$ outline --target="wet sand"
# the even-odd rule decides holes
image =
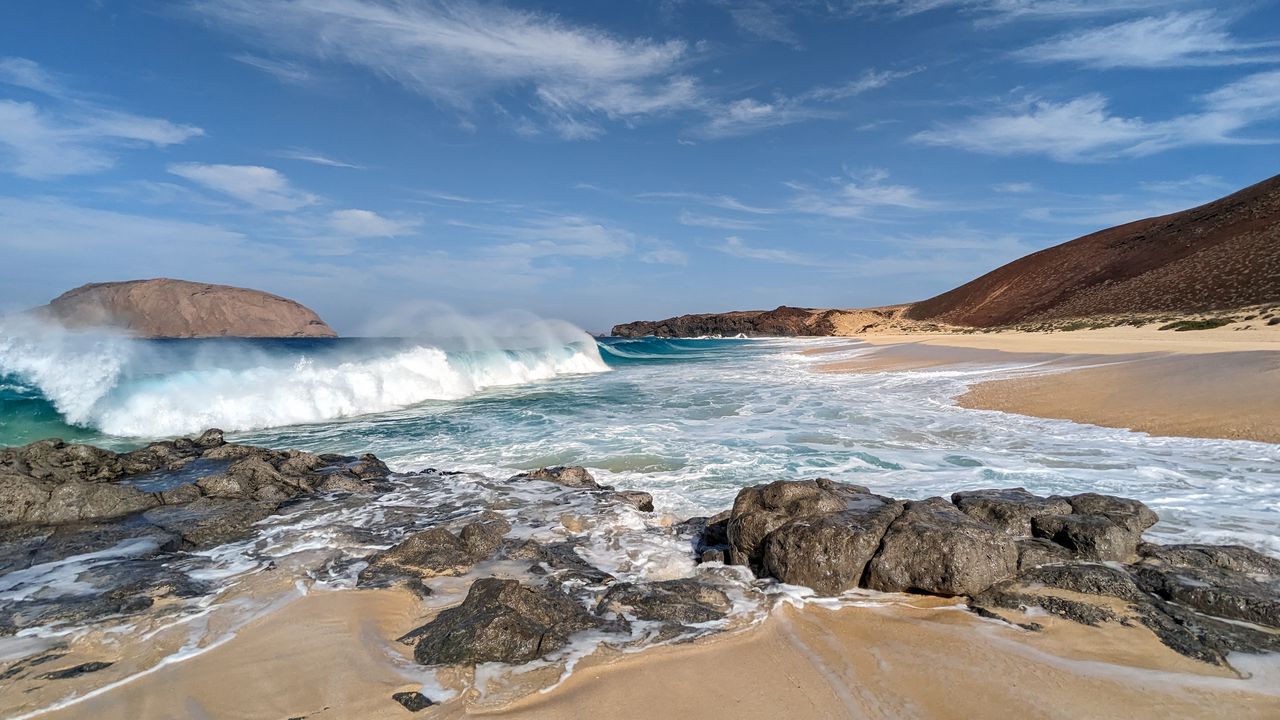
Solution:
[[[900,336],[867,336],[851,347],[876,348],[855,359],[820,364],[817,369],[829,372],[871,372],[977,368],[997,364],[1035,365],[1036,374],[977,383],[956,401],[961,406],[1135,430],[1155,435],[1250,440],[1280,444],[1280,339],[1280,333],[1269,331],[1208,331],[1184,333],[1127,328],[1112,328],[1099,331]]]
[[[758,626],[733,634],[624,655],[600,653],[584,661],[567,680],[548,692],[532,692],[513,702],[481,701],[469,694],[422,713],[420,717],[619,718],[692,717],[741,720],[757,718],[963,718],[1002,715],[1021,717],[1212,718],[1265,718],[1280,714],[1279,660],[1266,661],[1265,673],[1243,681],[1229,671],[1186,659],[1165,648],[1145,629],[1112,625],[1095,628],[1038,616],[1047,629],[1037,634],[979,618],[941,599],[912,598],[882,607],[779,609]],[[390,698],[394,692],[418,689],[407,650],[393,639],[422,621],[424,606],[404,590],[313,592],[242,628],[232,640],[196,657],[160,669],[97,696],[40,717],[60,720],[66,718],[401,718],[411,716]],[[102,681],[88,676],[74,681],[87,690]]]

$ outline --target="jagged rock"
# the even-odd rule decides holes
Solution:
[[[1130,567],[1136,581],[1143,590],[1164,600],[1173,602],[1211,616],[1243,621],[1280,629],[1280,577],[1270,576],[1265,580],[1256,580],[1244,574],[1213,567],[1208,568],[1170,565],[1164,561],[1148,558]]]
[[[907,503],[902,513],[889,527],[882,540],[880,548],[867,567],[866,587],[887,592],[919,592],[948,596],[977,594],[999,581],[1014,575],[1017,569],[1018,551],[1013,539],[1003,532],[969,517],[941,497]]]
[[[99,671],[112,666],[112,662],[93,661],[56,671],[46,673],[40,676],[40,679],[47,680],[60,680],[74,678],[86,674]]]
[[[1020,574],[1017,579],[1018,583],[1048,587],[1082,594],[1107,596],[1129,601],[1138,601],[1144,598],[1143,592],[1126,571],[1106,565],[1090,563],[1042,566]]]
[[[1127,561],[1134,556],[1140,535],[1116,523],[1106,516],[1069,514],[1038,517],[1032,520],[1032,527],[1035,535],[1052,541],[1068,549],[1079,559],[1097,561]]]
[[[493,555],[500,545],[503,537],[510,529],[510,525],[498,515],[491,513],[483,520],[467,524],[457,536],[442,526],[410,535],[392,548],[378,553],[369,559],[369,566],[361,574],[360,579],[363,583],[385,576],[415,577],[421,579],[442,576],[454,576],[463,574],[477,563]]]
[[[532,541],[520,541],[513,544],[505,550],[505,555],[511,559],[532,560],[537,563],[528,569],[535,574],[546,575],[561,581],[576,580],[596,585],[609,584],[615,581],[614,577],[590,564],[577,553],[577,545],[571,541],[549,544],[543,544]]]
[[[1280,576],[1280,560],[1264,555],[1246,547],[1237,545],[1227,545],[1219,546],[1198,544],[1160,545],[1149,543],[1141,543],[1138,548],[1138,554],[1145,559],[1162,562],[1174,567],[1206,569],[1218,569],[1231,572]]]
[[[1079,515],[1096,515],[1105,517],[1120,527],[1138,536],[1158,521],[1158,515],[1141,502],[1136,500],[1092,493],[1083,493],[1066,498],[1072,508],[1073,513]]]
[[[418,712],[434,705],[434,702],[420,692],[412,691],[410,692],[399,692],[392,695],[392,699],[410,712]]]
[[[604,595],[599,604],[599,609],[642,620],[671,622],[683,624],[698,624],[723,619],[732,606],[732,602],[722,591],[693,579],[679,579],[666,581],[643,583],[621,583],[614,586]]]
[[[563,647],[575,633],[602,626],[602,621],[589,613],[577,601],[554,589],[526,586],[517,581],[486,578],[473,583],[465,600],[458,606],[441,611],[432,621],[401,638],[402,642],[415,643],[414,656],[419,663],[430,665],[472,665],[485,662],[524,663],[543,657]]]
[[[533,480],[545,481],[571,488],[597,490],[601,488],[589,471],[580,466],[558,466],[547,468],[541,468],[514,476],[509,479],[513,482]]]
[[[610,495],[611,498],[625,504],[630,505],[643,512],[654,512],[653,498],[650,493],[639,491],[616,491]]]
[[[1036,517],[1048,515],[1069,514],[1073,508],[1066,499],[1058,497],[1046,498],[1034,495],[1023,488],[1010,488],[957,492],[952,494],[951,499],[958,509],[976,520],[987,524],[1019,537],[1026,537],[1032,534],[1031,520]]]
[[[253,525],[276,513],[279,504],[272,502],[207,498],[203,498],[183,505],[165,506],[153,509],[144,514],[143,518],[156,526],[180,535],[185,544],[195,549],[211,547],[242,538],[249,533]]]
[[[793,520],[839,512],[846,509],[851,499],[861,499],[871,494],[868,488],[838,483],[825,479],[802,481],[781,481],[745,488],[738,493],[726,525],[730,563],[741,565],[747,565],[755,569],[761,569],[765,538],[773,531]]]
[[[1021,538],[1016,541],[1018,552],[1018,571],[1022,572],[1043,565],[1073,561],[1074,556],[1069,550],[1049,540],[1041,538]]]
[[[904,510],[901,503],[870,494],[846,496],[844,510],[824,515],[803,517],[784,524],[765,537],[761,561],[764,572],[786,583],[808,586],[821,595],[836,595],[859,584],[886,531]]]

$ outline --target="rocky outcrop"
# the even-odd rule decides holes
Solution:
[[[524,663],[543,657],[564,647],[575,633],[605,625],[604,621],[588,612],[578,601],[553,588],[526,586],[517,581],[486,578],[473,583],[463,603],[440,612],[432,621],[402,637],[401,642],[414,645],[414,659],[426,665],[472,665],[485,662]]]
[[[695,556],[705,562],[723,560],[749,567],[759,576],[810,587],[821,595],[836,595],[853,588],[966,597],[973,612],[1038,630],[1036,622],[1008,614],[1041,611],[1086,624],[1143,624],[1175,652],[1225,666],[1230,652],[1273,652],[1280,647],[1280,561],[1239,546],[1178,545],[1162,546],[1141,542],[1141,534],[1159,519],[1140,501],[1091,493],[1062,497],[1040,497],[1020,488],[957,492],[950,502],[939,497],[907,502],[873,494],[865,487],[820,480],[782,481],[742,489],[727,516],[692,519],[677,530],[691,534]]]
[[[612,486],[600,485],[586,468],[579,466],[557,466],[540,468],[510,477],[509,482],[516,483],[531,481],[539,481],[551,483],[575,490],[598,491],[596,495],[602,499],[631,506],[643,512],[652,512],[654,508],[652,494],[641,491],[618,491]]]
[[[152,279],[89,284],[67,292],[34,312],[70,328],[99,327],[119,328],[138,336],[154,338],[247,337],[335,337],[336,333],[311,310],[292,300],[260,291],[228,286],[169,279]]]
[[[221,431],[211,429],[199,436],[155,443],[124,454],[54,439],[0,450],[0,573],[128,547],[127,560],[94,569],[95,584],[107,589],[70,598],[33,597],[8,604],[0,618],[0,632],[48,622],[79,622],[98,617],[145,610],[161,597],[185,598],[201,595],[208,589],[176,570],[165,560],[177,551],[207,548],[249,536],[255,524],[280,511],[285,504],[317,493],[367,492],[376,489],[391,471],[373,455],[354,457],[274,450],[225,442]]]
[[[838,311],[781,306],[771,311],[743,311],[720,313],[687,315],[656,321],[640,321],[616,325],[610,333],[617,337],[640,337],[651,336],[672,338],[689,337],[726,337],[827,336],[835,333],[832,318]]]
[[[670,622],[682,624],[698,624],[723,619],[732,606],[732,602],[724,592],[714,587],[692,579],[678,579],[645,583],[620,583],[610,588],[600,601],[598,610],[617,614],[638,620]]]
[[[431,577],[460,575],[471,569],[475,564],[492,556],[501,546],[503,536],[510,531],[510,525],[496,513],[486,512],[482,519],[465,524],[456,535],[445,527],[439,526],[413,534],[391,548],[373,555],[368,561],[369,565],[360,575],[360,583],[367,584],[382,579],[405,578],[423,580]]]

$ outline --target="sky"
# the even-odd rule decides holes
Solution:
[[[345,334],[410,333],[415,319],[446,306],[475,315],[524,310],[600,332],[618,322],[733,309],[872,306],[924,299],[1028,253],[1119,223],[1198,205],[1280,172],[1280,2],[1169,0],[645,0],[536,2],[448,0],[13,0],[0,23],[0,311],[31,307],[86,282],[171,277],[260,288],[300,300]]]

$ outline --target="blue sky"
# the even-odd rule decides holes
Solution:
[[[853,307],[922,299],[1034,250],[1110,225],[1198,204],[1280,172],[1280,3],[1131,0],[633,0],[629,2],[494,2],[406,0],[120,0],[7,2],[0,30],[0,309],[29,308],[86,281],[168,276],[257,287],[300,299],[346,334],[389,329],[443,303],[474,314],[517,308],[603,330],[615,322],[693,312],[795,305]]]

